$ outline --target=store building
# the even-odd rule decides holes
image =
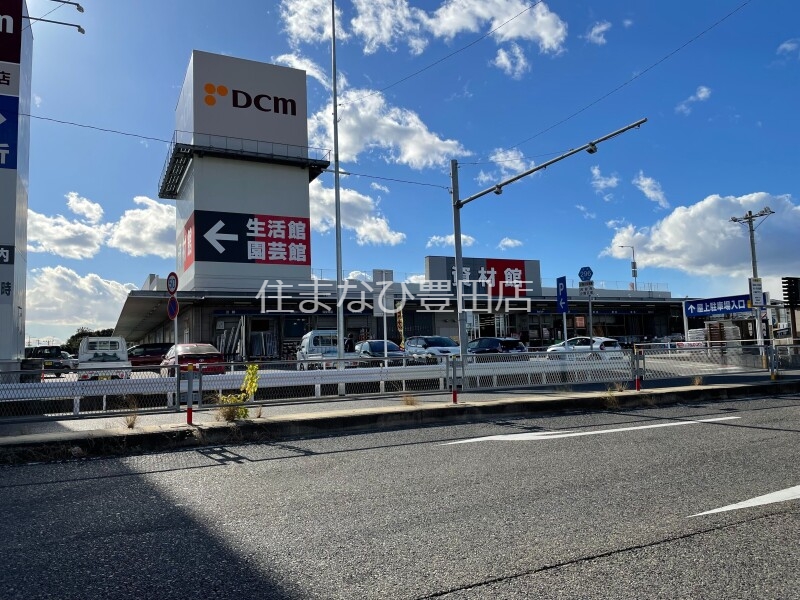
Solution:
[[[576,286],[569,290],[570,313],[562,315],[557,311],[555,288],[542,288],[539,261],[486,258],[465,259],[461,295],[457,295],[453,257],[426,257],[424,283],[378,283],[392,280],[391,271],[376,271],[371,281],[349,281],[337,292],[335,282],[312,278],[309,183],[330,165],[329,151],[308,147],[306,95],[306,75],[304,71],[197,51],[192,54],[176,111],[176,129],[159,186],[159,197],[176,201],[176,273],[179,279],[177,328],[167,317],[166,275],[149,275],[141,289],[129,292],[114,331],[132,342],[204,341],[216,344],[227,356],[270,359],[293,357],[295,345],[308,329],[336,328],[336,301],[344,302],[345,330],[361,338],[384,336],[399,341],[410,335],[431,334],[458,336],[457,296],[467,310],[469,337],[492,335],[518,336],[531,347],[547,346],[560,336],[565,317],[568,336],[588,334],[590,321],[594,335],[606,335],[628,341],[683,331],[683,306],[666,291],[612,290],[596,287],[591,300]]]

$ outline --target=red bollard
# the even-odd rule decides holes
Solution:
[[[190,373],[187,379],[187,425],[193,425],[192,393],[193,383],[193,373],[194,365],[189,364],[187,368]]]

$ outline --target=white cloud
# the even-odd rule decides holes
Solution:
[[[274,63],[297,69],[306,71],[307,76],[311,77],[323,86],[327,90],[332,90],[331,79],[329,74],[317,64],[311,60],[298,54],[284,54],[273,58]],[[342,83],[342,74],[338,72],[337,84]]]
[[[669,202],[668,202],[659,182],[652,178],[644,175],[643,171],[640,170],[638,174],[633,180],[632,182],[650,201],[655,202],[662,208],[669,208],[670,206]]]
[[[147,256],[151,255],[163,258],[170,258],[175,256],[175,235],[176,217],[175,206],[164,204],[143,196],[134,197],[134,203],[143,208],[125,210],[118,223],[111,228],[107,245],[132,256]]]
[[[481,185],[497,182],[525,171],[529,170],[535,166],[535,161],[530,161],[526,160],[524,155],[519,149],[507,149],[497,148],[492,151],[489,158],[497,167],[497,171],[486,172],[481,169],[475,179]]]
[[[26,300],[26,320],[30,325],[48,330],[59,327],[71,328],[72,334],[81,326],[93,329],[111,328],[115,325],[129,291],[136,288],[136,286],[103,279],[95,274],[80,275],[71,269],[61,266],[33,270],[29,273]]]
[[[616,228],[614,237],[601,255],[624,259],[630,258],[627,249],[617,247],[621,245],[634,246],[639,267],[656,267],[673,268],[695,276],[728,276],[739,280],[742,293],[746,293],[747,277],[752,275],[748,227],[730,221],[731,217],[744,215],[748,210],[756,212],[769,205],[776,213],[768,218],[756,229],[756,247],[759,276],[777,278],[797,270],[797,254],[787,250],[786,239],[796,239],[800,226],[800,205],[794,204],[789,196],[778,196],[760,192],[737,197],[713,195],[687,207],[677,207],[667,216],[651,226],[636,227],[632,224],[621,224]],[[779,288],[772,291],[779,294]]]
[[[591,185],[597,194],[601,194],[606,190],[616,188],[619,183],[619,177],[615,175],[607,177],[603,176],[598,165],[596,165],[589,168],[592,176]],[[608,201],[612,199],[613,195],[609,194],[604,195],[604,200]]]
[[[384,185],[374,182],[373,181],[370,185],[371,189],[388,194],[390,191],[388,187]]]
[[[104,212],[101,205],[81,196],[76,192],[70,192],[65,196],[67,199],[67,205],[70,210],[77,215],[84,217],[90,223],[98,223],[102,219]]]
[[[405,281],[407,283],[418,284],[427,280],[424,274],[412,274],[407,277]]]
[[[506,74],[517,80],[521,79],[524,74],[530,70],[530,66],[521,47],[517,43],[512,43],[507,50],[499,48],[495,57],[491,64],[499,68]]]
[[[45,216],[29,209],[28,214],[28,242],[27,251],[32,252],[44,252],[71,259],[86,259],[94,257],[103,245],[111,228],[111,224],[100,224],[96,223],[70,220],[60,214],[54,217]]]
[[[776,54],[781,55],[791,55],[796,54],[799,59],[800,57],[800,38],[792,38],[781,43],[777,49]]]
[[[429,130],[417,114],[412,111],[388,105],[383,94],[367,90],[349,90],[338,96],[342,106],[339,111],[339,156],[342,161],[356,161],[361,152],[376,152],[389,162],[406,165],[415,169],[446,166],[452,158],[470,155],[457,140],[441,138]],[[309,130],[310,146],[332,148],[332,107],[329,103],[309,118]]]
[[[675,107],[675,111],[680,114],[689,115],[692,109],[690,105],[697,102],[706,101],[711,95],[711,89],[706,86],[699,86],[694,94],[680,103]]]
[[[574,206],[582,213],[582,214],[585,219],[594,219],[596,218],[596,214],[589,211],[584,205],[578,204]]]
[[[523,245],[523,242],[519,240],[506,237],[504,237],[497,246],[498,249],[505,250],[511,248],[519,247]]]
[[[625,28],[629,28],[633,26],[634,22],[632,19],[624,19],[623,21],[623,25]]]
[[[407,2],[403,0],[353,0],[357,15],[351,22],[353,34],[361,37],[364,41],[364,54],[374,54],[381,46],[391,51],[395,50],[395,40],[401,40],[407,43],[413,54],[420,54],[425,49],[427,42],[423,35],[421,22],[424,18],[424,12],[416,8],[409,7]]]
[[[598,45],[604,45],[608,42],[605,38],[605,34],[612,26],[610,22],[605,21],[601,22],[598,22],[594,24],[584,38],[591,43]]]
[[[455,237],[453,233],[445,236],[432,236],[428,241],[426,245],[427,248],[438,246],[454,246]],[[461,237],[462,243],[462,247],[468,247],[473,245],[476,241],[474,237],[462,233]]]
[[[355,36],[362,41],[365,55],[373,53],[382,47],[394,52],[399,41],[409,46],[411,53],[417,55],[423,52],[428,43],[427,37],[431,35],[449,42],[459,34],[475,34],[495,30],[493,36],[497,42],[526,41],[537,43],[541,53],[562,53],[567,35],[567,25],[543,1],[531,6],[522,0],[460,0],[456,2],[445,2],[431,13],[409,6],[407,0],[355,0],[353,4],[355,15],[349,22],[350,29],[345,29],[340,12],[337,8],[337,39],[346,40]],[[318,44],[330,40],[330,3],[326,0],[281,0],[280,14],[291,43],[296,47],[300,43]]]
[[[351,230],[356,233],[356,240],[359,245],[382,244],[394,246],[404,242],[406,234],[392,230],[386,217],[378,213],[375,203],[370,197],[348,188],[340,188],[340,195],[342,223],[342,228]],[[332,230],[335,226],[335,193],[333,188],[325,188],[318,179],[309,185],[310,199],[311,223],[313,229],[322,233]]]
[[[282,0],[279,7],[279,12],[291,44],[296,45],[300,43],[323,43],[331,40],[331,4],[329,0]],[[349,34],[341,22],[341,10],[336,8],[336,34],[337,40],[343,41],[349,38]]]

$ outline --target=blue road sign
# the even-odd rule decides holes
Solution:
[[[0,168],[9,169],[17,169],[17,154],[19,110],[19,98],[10,96],[0,95]]]
[[[685,302],[685,314],[690,317],[701,317],[716,314],[725,314],[741,312],[752,312],[753,306],[749,294],[733,296],[693,300]]]
[[[593,275],[593,270],[588,266],[586,266],[581,268],[578,275],[579,275],[580,280],[585,282],[591,280]]]
[[[168,316],[170,320],[174,320],[178,316],[179,310],[179,304],[177,299],[174,295],[169,298],[168,302],[167,309]]]
[[[568,313],[568,300],[566,276],[557,278],[557,307],[558,313],[564,314]]]

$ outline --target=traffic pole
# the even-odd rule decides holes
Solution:
[[[193,396],[194,370],[194,365],[190,364],[187,367],[188,372],[187,381],[187,424],[192,426],[193,422],[193,409],[192,404]]]

